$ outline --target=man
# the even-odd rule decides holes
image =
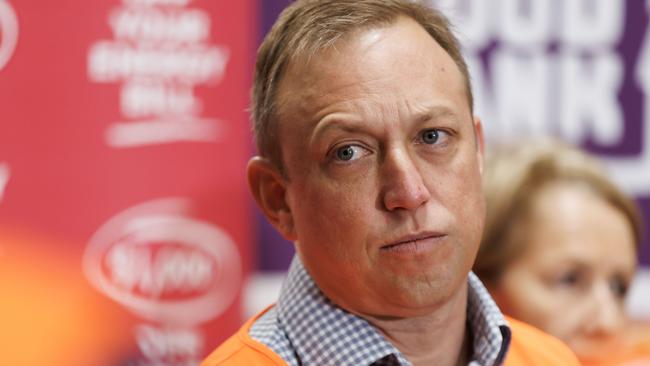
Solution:
[[[418,3],[406,0],[310,1],[295,2],[281,16],[259,49],[253,96],[253,115],[259,154],[248,165],[248,180],[255,199],[270,222],[288,239],[294,241],[297,252],[277,304],[253,319],[204,361],[204,365],[492,365],[576,364],[573,356],[561,343],[515,321],[505,320],[471,269],[481,237],[485,212],[481,188],[483,134],[480,120],[473,117],[471,89],[466,65],[444,16]]]

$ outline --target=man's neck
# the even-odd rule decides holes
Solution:
[[[372,317],[364,317],[372,324],[379,329],[382,333],[414,366],[425,365],[441,365],[445,366],[464,365],[468,364],[471,351],[471,335],[466,327],[467,309],[467,283],[465,283],[451,299],[431,313],[422,316],[406,318],[396,318],[388,319]]]

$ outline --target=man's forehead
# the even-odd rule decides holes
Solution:
[[[404,16],[397,16],[394,20],[388,23],[382,23],[369,26],[363,26],[353,29],[346,33],[342,34],[323,45],[317,48],[304,50],[293,55],[288,61],[285,73],[291,68],[293,73],[302,72],[308,72],[322,65],[323,61],[328,62],[334,61],[349,52],[362,53],[367,50],[371,50],[378,43],[394,42],[398,44],[411,41],[416,35],[423,36],[432,42],[432,46],[439,46],[433,37],[418,23],[414,19]],[[391,33],[395,33],[394,30],[402,30],[401,34],[396,38],[391,39]],[[364,59],[357,59],[357,64],[363,64]]]
[[[321,102],[327,100],[325,94],[333,93],[332,98],[343,97],[336,92],[359,83],[357,76],[364,75],[371,79],[374,76],[369,74],[369,70],[374,70],[376,79],[380,79],[394,69],[410,68],[404,72],[427,74],[436,65],[456,72],[459,80],[463,80],[460,72],[452,59],[421,25],[408,17],[399,17],[391,24],[359,29],[339,39],[328,47],[311,54],[302,54],[295,57],[288,62],[280,81],[276,96],[276,113],[281,114],[287,110],[295,108],[297,104],[303,104],[307,99],[318,97]],[[398,56],[402,53],[414,52],[412,46],[409,51],[408,43],[417,39],[421,42],[417,55],[408,60],[409,64],[404,64],[405,59]],[[323,84],[327,84],[328,90],[323,89]],[[393,64],[386,63],[393,59]],[[393,52],[387,53],[388,48]]]
[[[362,53],[372,44],[382,41],[382,30],[386,27],[374,27],[370,29],[358,29],[339,38],[334,42],[325,47],[312,51],[300,53],[295,55],[289,60],[284,72],[280,81],[280,90],[283,84],[290,84],[294,87],[298,84],[305,86],[309,86],[322,79],[335,80],[342,77],[345,73],[360,67],[364,64],[364,59],[349,60],[345,57],[351,53]],[[339,68],[331,67],[332,65],[344,63],[343,67]]]

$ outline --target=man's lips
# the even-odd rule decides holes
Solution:
[[[394,252],[419,252],[428,250],[446,236],[445,234],[434,232],[424,232],[411,235],[407,235],[399,238],[379,248],[383,251]]]

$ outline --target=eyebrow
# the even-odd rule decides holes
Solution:
[[[435,107],[428,108],[422,113],[416,114],[415,120],[420,123],[425,122],[431,120],[449,117],[453,118],[457,118],[459,116],[452,109],[445,106],[433,106]]]
[[[355,118],[335,117],[327,118],[330,116],[325,116],[326,121],[321,120],[317,122],[317,126],[312,136],[312,139],[316,139],[327,131],[333,129],[338,129],[350,133],[367,133],[366,129],[360,126],[360,121]],[[444,118],[450,118],[457,119],[459,115],[450,108],[446,106],[435,106],[433,107],[425,108],[423,112],[415,113],[414,117],[410,118],[414,123],[418,124],[433,120]]]
[[[315,129],[312,135],[311,140],[313,141],[317,140],[328,131],[335,129],[341,130],[349,133],[353,133],[366,132],[365,129],[360,126],[361,121],[355,118],[337,117],[333,117],[327,116],[324,117],[325,121],[322,119],[318,121]]]

